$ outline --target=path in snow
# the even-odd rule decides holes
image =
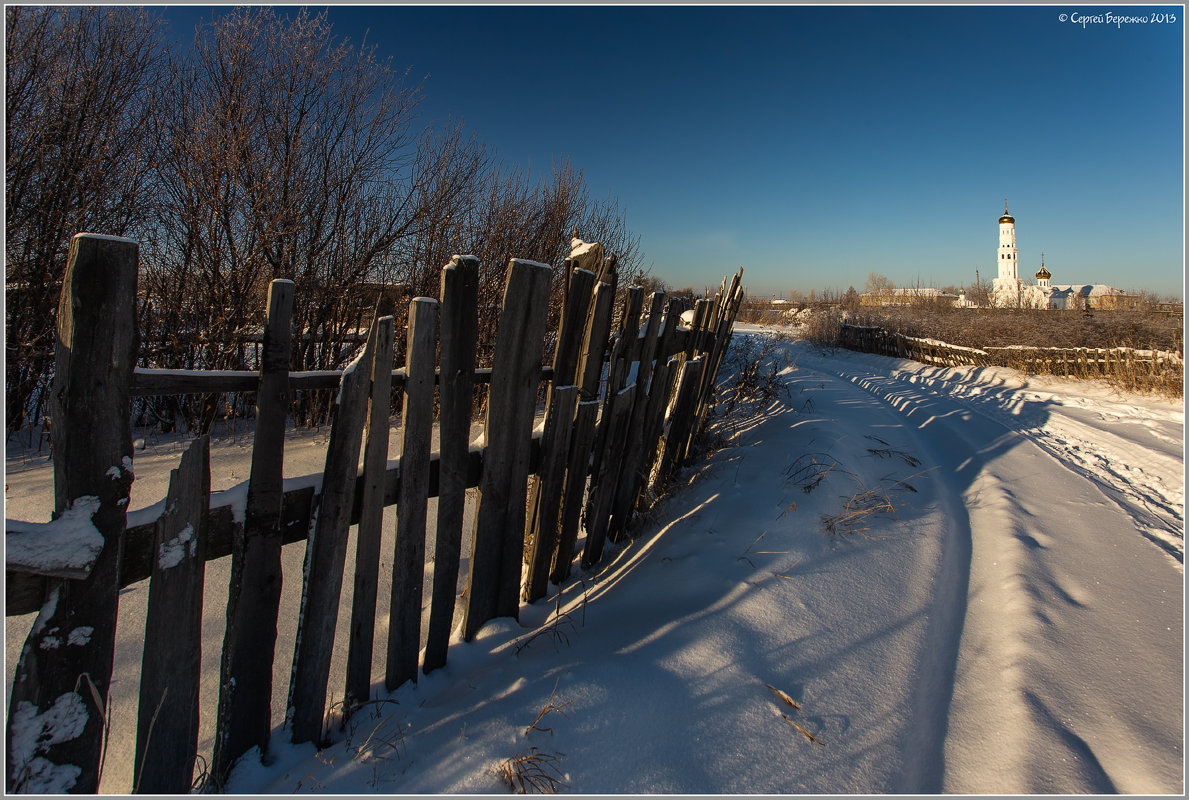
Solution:
[[[799,361],[807,369],[843,379],[898,411],[910,433],[950,485],[946,492],[954,501],[950,544],[968,566],[964,624],[961,630],[945,748],[944,792],[1176,792],[1183,775],[1183,496],[1182,470],[1183,414],[1150,413],[1124,401],[1077,397],[1068,382],[1049,392],[1009,385],[995,371],[926,369],[916,364],[846,354],[827,359],[810,356]]]

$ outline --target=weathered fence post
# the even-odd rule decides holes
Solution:
[[[418,297],[410,303],[406,353],[406,378],[402,419],[402,443],[395,549],[393,561],[385,686],[390,692],[409,680],[417,681],[425,558],[426,522],[430,453],[434,412],[433,402],[439,302],[434,298]]]
[[[364,478],[356,543],[356,552],[344,706],[344,712],[349,715],[359,704],[370,700],[371,674],[377,601],[379,560],[382,533],[383,499],[388,450],[394,340],[394,318],[390,316],[379,317],[380,309],[377,305],[377,318],[373,323],[370,334],[374,342],[374,348],[364,462]]]
[[[524,540],[527,482],[535,404],[534,400],[540,381],[540,356],[547,318],[551,271],[547,265],[513,258],[510,264],[496,340],[486,426],[486,454],[480,488],[480,498],[475,520],[467,605],[464,617],[464,639],[471,640],[485,622],[497,616],[517,616]]]
[[[43,607],[23,649],[16,669],[9,709],[7,739],[7,788],[11,791],[96,793],[113,661],[122,541],[133,475],[130,421],[130,385],[138,343],[135,307],[139,249],[135,241],[83,233],[72,238],[57,319],[56,363],[51,400],[55,518],[86,498],[97,507],[90,519],[104,543],[88,577],[81,580],[51,579]]]
[[[222,654],[217,724],[212,759],[212,772],[216,785],[222,784],[235,761],[254,746],[266,754],[271,730],[272,676],[282,579],[281,569],[284,435],[289,397],[290,327],[295,284],[288,280],[274,280],[269,286],[267,320],[264,330],[254,440],[244,525],[234,533],[226,631]]]
[[[457,256],[443,269],[441,278],[439,413],[439,492],[432,592],[423,670],[427,673],[445,664],[450,635],[453,624],[461,549],[478,325],[477,314],[478,258]]]
[[[342,375],[327,452],[317,520],[308,536],[303,573],[303,588],[289,694],[288,721],[291,725],[293,742],[321,742],[326,697],[341,591],[350,521],[358,475],[359,456],[374,363],[374,339],[370,337],[363,353],[345,369]]]
[[[164,514],[157,521],[153,565],[145,627],[139,699],[133,792],[139,793],[190,793],[199,735],[199,689],[201,673],[201,631],[207,536],[206,524],[210,495],[209,436],[204,436],[187,447],[176,470],[172,470]]]

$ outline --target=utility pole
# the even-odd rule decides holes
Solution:
[[[976,275],[975,292],[976,308],[981,308],[981,288],[978,268],[976,266]]]

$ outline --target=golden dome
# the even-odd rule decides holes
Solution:
[[[1005,207],[1003,215],[999,219],[999,224],[1010,223],[1014,224],[1014,217],[1012,217],[1008,211],[1007,202],[1005,197]]]
[[[1044,280],[1051,279],[1051,273],[1042,265],[1040,269],[1036,274],[1037,280],[1046,279]]]

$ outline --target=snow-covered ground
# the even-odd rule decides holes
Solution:
[[[267,766],[249,755],[233,773],[230,792],[428,793],[503,792],[500,764],[516,757],[579,793],[1102,793],[1183,793],[1184,404],[1117,392],[1099,384],[1030,376],[999,368],[941,368],[781,340],[773,350],[784,390],[775,402],[715,423],[725,446],[708,461],[683,473],[684,483],[606,564],[511,619],[492,621],[472,643],[452,645],[448,666],[388,695],[377,653],[374,702],[356,715],[325,750],[290,745],[278,726]],[[103,790],[127,791],[140,653],[136,643],[148,586],[138,583],[123,594],[112,731]],[[9,452],[5,516],[44,522],[49,508],[49,465]],[[150,441],[137,458],[133,506],[149,505],[164,496],[164,477],[180,456],[175,445]],[[207,675],[217,675],[228,566],[225,559],[208,564],[203,662]],[[247,436],[218,441],[211,458],[215,489],[247,478]],[[319,471],[326,436],[300,432],[287,450],[287,476]],[[296,614],[282,613],[274,717],[281,721]],[[9,683],[31,616],[7,619],[6,668]],[[285,608],[296,608],[302,551],[286,547]],[[766,329],[737,325],[738,338],[770,336]],[[212,714],[207,713],[200,750],[209,755]],[[214,679],[202,687],[203,706],[214,709]],[[340,663],[330,685],[342,686]]]

